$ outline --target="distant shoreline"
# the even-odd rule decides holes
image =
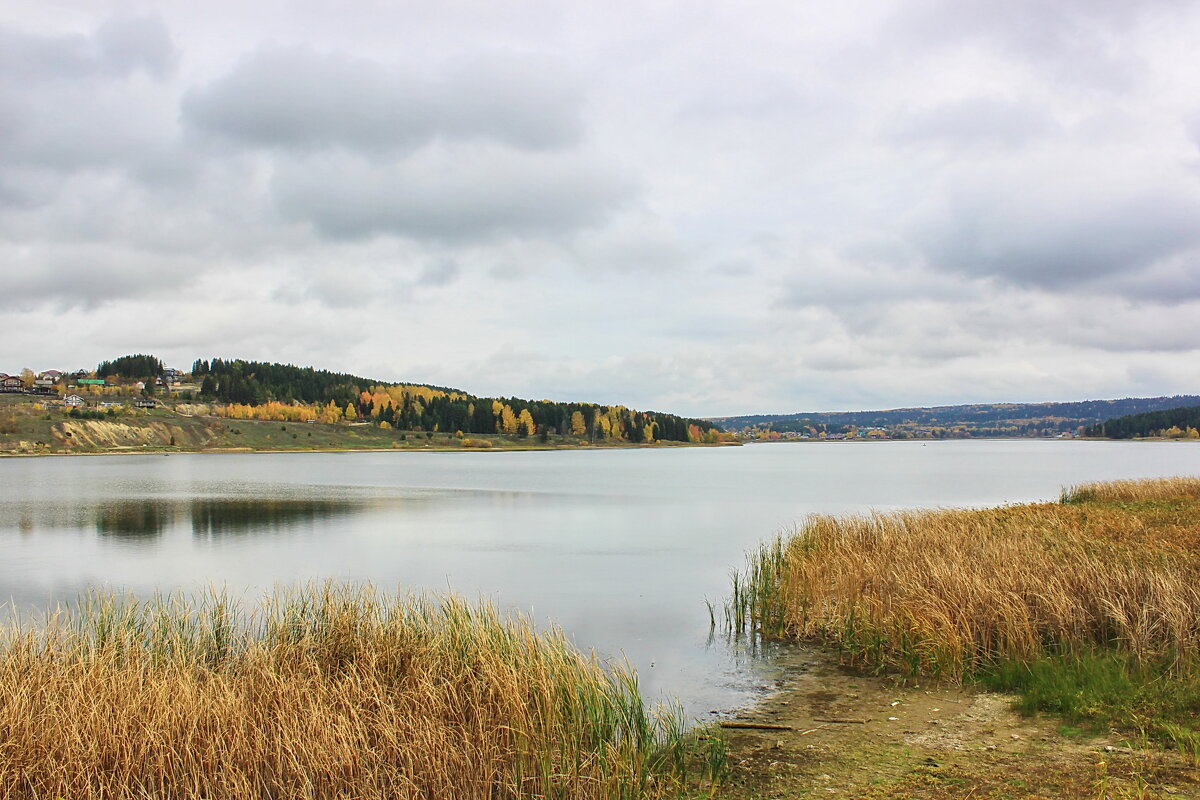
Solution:
[[[1187,442],[1191,440],[1156,437],[1117,439],[1090,437],[1077,437],[1070,439],[1034,437],[970,437],[957,439],[912,439],[794,440],[700,443],[667,441],[654,443],[595,445],[537,445],[481,448],[444,446],[333,448],[273,448],[227,447],[205,448],[130,447],[101,450],[30,452],[0,451],[0,459],[18,458],[132,456],[141,455],[182,455],[187,454],[214,455],[254,454],[423,453],[482,453],[551,452],[741,447],[747,445],[818,444],[870,444],[970,442],[1101,442],[1150,443]]]
[[[273,419],[246,419],[221,415],[183,413],[172,408],[143,409],[75,415],[12,405],[8,417],[0,417],[0,456],[97,455],[141,453],[232,452],[501,451],[637,448],[741,443],[728,437],[711,436],[691,441],[653,436],[649,442],[604,435],[598,429],[595,436],[560,434],[551,427],[523,436],[513,433],[476,433],[446,430],[399,429],[362,422],[293,421]]]
[[[154,447],[80,451],[59,451],[22,453],[9,451],[0,451],[0,458],[93,457],[148,455],[182,455],[189,454],[212,455],[251,454],[372,453],[481,453],[550,452],[629,450],[649,450],[675,448],[705,448],[740,447],[744,443],[736,442],[708,443],[672,442],[645,444],[579,445],[523,446],[482,448],[433,446],[396,448],[384,447],[352,448],[264,449],[245,447],[215,448],[174,448]]]

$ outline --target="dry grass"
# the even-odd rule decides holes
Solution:
[[[731,610],[734,628],[768,636],[834,642],[856,660],[958,678],[975,666],[998,659],[1032,658],[1067,647],[1120,646],[1141,659],[1168,657],[1188,666],[1200,656],[1200,549],[1200,479],[1175,479],[1081,486],[1063,494],[1070,502],[967,511],[951,510],[878,513],[856,517],[812,517],[791,537],[770,543],[751,556],[750,570],[739,580]]]
[[[1079,485],[1063,492],[1062,502],[972,510],[915,511],[848,517],[813,517],[789,537],[779,537],[750,555],[748,570],[734,576],[734,593],[726,608],[727,625],[733,634],[821,642],[835,647],[851,665],[956,680],[978,680],[994,688],[1021,692],[1023,709],[1052,711],[1070,719],[1170,742],[1200,759],[1200,478]]]
[[[1188,477],[1131,480],[1124,480],[1100,483],[1088,483],[1063,489],[1061,503],[1076,503],[1090,501],[1117,502],[1139,502],[1188,499],[1193,500],[1200,499],[1200,479]]]
[[[147,602],[96,596],[29,629],[10,628],[0,644],[0,798],[145,799],[150,798],[619,798],[675,796],[685,786],[685,741],[678,717],[648,717],[631,674],[607,670],[573,649],[559,633],[538,633],[525,621],[500,618],[494,611],[454,601],[402,600],[365,590],[327,586],[285,593],[248,614],[221,596]]]

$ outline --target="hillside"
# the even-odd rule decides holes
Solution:
[[[1200,406],[1191,406],[1129,415],[1111,419],[1088,427],[1084,433],[1088,436],[1122,439],[1157,436],[1169,438],[1200,438]]]
[[[590,443],[586,438],[555,434],[525,438],[500,434],[459,435],[455,433],[400,431],[365,422],[324,422],[298,423],[248,419],[233,419],[204,412],[209,409],[195,403],[146,409],[114,407],[101,413],[87,412],[77,415],[34,398],[0,395],[0,455],[22,455],[175,452],[335,451],[358,450],[460,450],[555,449],[585,447],[632,447],[631,443],[612,439]],[[635,445],[648,448],[672,442]]]
[[[137,354],[101,362],[95,371],[28,373],[0,396],[0,452],[90,452],[147,447],[191,449],[327,449],[591,446],[621,446],[666,443],[717,443],[722,430],[709,421],[666,413],[587,403],[476,396],[461,390],[427,384],[382,382],[347,374],[285,364],[223,359],[197,360],[189,373],[167,367],[153,355]]]
[[[790,414],[717,417],[710,420],[730,431],[762,436],[770,433],[817,437],[823,434],[828,436],[862,434],[870,430],[894,438],[1030,437],[1079,433],[1082,429],[1124,415],[1162,411],[1188,405],[1200,405],[1200,396],[1132,398],[1055,403],[1022,403],[976,404],[848,412],[813,412]]]

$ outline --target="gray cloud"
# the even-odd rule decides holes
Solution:
[[[383,164],[349,156],[327,156],[279,164],[271,188],[281,213],[289,220],[307,222],[325,236],[350,239],[385,234],[449,241],[475,241],[504,236],[553,236],[598,224],[631,195],[631,184],[602,167],[574,155],[545,156],[485,148],[478,150],[428,153],[399,163]]]
[[[65,35],[51,36],[31,34],[0,28],[0,72],[12,80],[24,84],[60,80],[72,81],[109,77],[126,77],[139,70],[156,77],[165,76],[173,70],[178,58],[178,53],[166,27],[160,18],[151,16],[114,16],[102,22],[91,35]]]
[[[0,29],[0,173],[9,190],[0,197],[22,205],[39,192],[36,186],[22,185],[36,180],[29,169],[47,169],[59,172],[108,167],[131,168],[161,155],[174,137],[174,98],[167,83],[180,56],[164,23],[157,17],[116,16],[101,23],[91,35],[45,36]]]
[[[1179,251],[1157,262],[1142,272],[1116,278],[1099,284],[1097,288],[1112,295],[1129,298],[1141,302],[1157,304],[1164,306],[1175,306],[1200,298],[1200,246]]]
[[[1032,69],[1055,81],[1064,82],[1102,92],[1124,92],[1131,88],[1145,69],[1144,57],[1133,48],[1129,33],[1148,18],[1160,17],[1187,8],[1187,0],[1154,0],[1134,4],[1119,0],[1063,0],[1052,4],[1031,0],[1011,0],[1002,4],[979,0],[919,0],[915,3],[902,4],[885,29],[913,48],[988,46],[1015,59],[1015,65]]]
[[[910,113],[896,123],[893,137],[903,143],[926,145],[933,143],[967,146],[979,145],[1017,147],[1056,131],[1057,124],[1044,108],[1029,102],[995,97],[969,97]]]
[[[772,307],[784,310],[809,307],[833,308],[843,312],[849,311],[852,318],[862,323],[875,317],[868,308],[917,301],[955,302],[975,298],[983,287],[957,276],[936,275],[920,267],[902,265],[887,261],[859,261],[849,255],[822,249],[817,249],[795,257],[796,265],[784,279]]]
[[[460,267],[454,261],[443,260],[426,265],[417,276],[416,281],[417,285],[432,287],[444,287],[453,284],[459,277],[461,273]]]
[[[603,227],[585,231],[575,238],[570,247],[574,259],[581,270],[596,272],[601,271],[651,275],[679,270],[688,264],[690,254],[680,235],[661,219],[646,215],[625,214]]]
[[[1200,245],[1200,183],[1186,175],[1142,173],[1135,165],[1116,167],[1094,163],[1068,165],[1040,163],[1024,164],[1019,171],[984,170],[943,193],[938,209],[925,215],[913,237],[933,267],[944,271],[998,277],[1021,285],[1057,288],[1101,287],[1116,277],[1125,276],[1132,281],[1145,272]]]
[[[3,106],[19,109],[19,121],[8,126],[0,122],[0,151],[7,163],[0,169],[11,174],[16,167],[25,166],[64,172],[86,169],[112,167],[134,171],[175,149],[171,143],[173,123],[162,105],[148,101],[156,92],[147,89],[100,91],[74,88],[34,97],[13,97],[13,93],[0,91],[11,99],[0,98],[0,118],[6,116]],[[168,157],[179,158],[183,154],[171,152]]]
[[[581,135],[581,93],[561,65],[545,64],[532,59],[494,56],[462,62],[431,78],[374,61],[334,52],[325,54],[310,47],[262,48],[242,59],[229,74],[189,93],[183,98],[183,119],[195,129],[253,146],[314,149],[334,147],[380,151],[405,151],[438,139],[485,139],[531,150],[556,149],[576,143]]]
[[[41,250],[36,258],[31,258],[27,249],[0,246],[0,256],[7,267],[0,271],[0,294],[12,303],[27,307],[50,301],[58,308],[93,309],[109,301],[158,295],[163,300],[201,273],[195,260],[185,257],[166,257],[118,246],[108,246],[61,244]]]

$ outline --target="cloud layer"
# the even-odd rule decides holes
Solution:
[[[151,16],[119,1],[113,14],[84,3],[0,11],[0,293],[16,322],[0,346],[0,369],[81,367],[120,353],[152,351],[181,364],[199,356],[237,355],[460,386],[482,393],[593,399],[699,414],[875,407],[963,401],[1040,400],[1196,391],[1200,309],[1200,105],[1190,68],[1200,11],[1186,1],[1013,3],[880,0],[848,9],[818,2],[768,4],[751,16],[732,4],[615,6],[602,15],[586,3],[533,3],[501,11],[466,2],[337,10],[323,4],[192,7],[165,3]]]

